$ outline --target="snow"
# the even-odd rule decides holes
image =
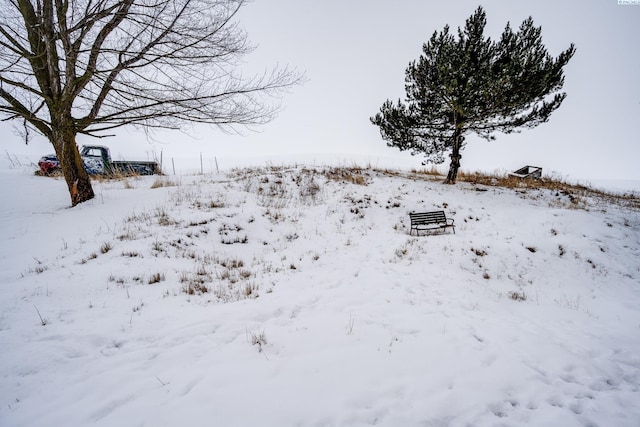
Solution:
[[[217,174],[151,177],[93,183],[97,198],[71,209],[63,180],[34,176],[29,167],[1,164],[3,202],[0,215],[0,426],[422,426],[639,426],[640,420],[640,216],[636,209],[585,195],[573,200],[554,191],[479,187],[463,183],[448,187],[428,176],[402,172],[301,166],[242,169]],[[456,230],[410,237],[408,212],[443,209],[455,222]]]

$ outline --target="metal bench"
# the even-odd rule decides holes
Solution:
[[[509,174],[509,176],[518,178],[523,179],[533,178],[534,179],[542,179],[542,167],[531,166],[527,165],[516,171]]]
[[[450,218],[447,219],[444,211],[432,211],[434,212],[411,213],[409,214],[411,221],[410,235],[415,230],[418,236],[420,230],[428,230],[441,229],[451,227],[455,235],[455,229],[454,220]]]

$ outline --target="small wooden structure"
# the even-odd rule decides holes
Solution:
[[[526,179],[530,178],[535,179],[541,179],[542,175],[542,168],[535,166],[531,166],[527,165],[509,174],[509,176],[518,177],[516,178]]]
[[[417,236],[420,230],[427,230],[440,229],[448,227],[452,227],[454,234],[455,234],[454,219],[447,219],[444,211],[435,211],[433,212],[409,213],[411,224],[410,235],[415,229]]]

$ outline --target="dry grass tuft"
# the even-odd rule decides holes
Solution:
[[[527,300],[527,298],[526,294],[522,291],[511,291],[507,294],[510,299],[511,299],[515,301],[521,302]]]
[[[157,178],[152,184],[150,188],[153,189],[164,187],[169,187],[178,186],[179,184],[169,179]]]
[[[143,175],[134,171],[117,170],[110,173],[107,173],[91,175],[91,179],[98,182],[124,181],[124,189],[135,188],[128,185],[131,185],[127,182],[127,178],[138,179]]]
[[[322,172],[327,179],[337,181],[341,181],[358,185],[368,185],[369,179],[366,173],[365,169],[358,167],[332,167],[325,170]]]
[[[113,247],[111,243],[107,242],[105,242],[101,245],[100,250],[101,254],[105,254],[109,252]]]
[[[161,273],[155,273],[149,278],[148,283],[149,284],[153,284],[158,283],[165,280],[165,275]]]
[[[430,168],[418,169],[413,169],[412,168],[411,173],[415,175],[426,175],[430,176],[439,177],[443,176],[440,172],[435,166],[431,166]]]
[[[570,207],[577,208],[584,208],[585,202],[585,197],[591,197],[627,207],[640,210],[640,195],[633,193],[629,193],[621,194],[598,189],[578,184],[572,184],[561,178],[552,176],[548,176],[541,179],[524,179],[504,174],[487,174],[479,172],[466,172],[460,171],[458,175],[458,181],[478,185],[507,188],[519,190],[538,189],[545,189],[555,192],[557,196],[565,196],[569,198]]]

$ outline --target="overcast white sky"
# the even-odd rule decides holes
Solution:
[[[637,132],[640,113],[640,6],[620,6],[618,0],[514,1],[334,0],[314,1],[292,0],[255,0],[242,11],[240,20],[257,49],[246,60],[247,70],[261,70],[277,63],[297,68],[305,73],[308,81],[282,98],[283,109],[277,119],[256,132],[244,132],[242,136],[224,134],[208,127],[189,128],[190,137],[176,132],[156,135],[153,143],[134,131],[120,130],[116,138],[97,141],[82,137],[79,144],[102,143],[110,146],[116,157],[139,158],[154,150],[163,151],[164,159],[196,158],[203,152],[206,167],[211,167],[213,155],[224,166],[234,162],[270,161],[276,163],[297,161],[321,163],[329,159],[385,166],[420,167],[422,158],[386,146],[377,129],[369,121],[387,98],[404,98],[404,71],[409,62],[420,57],[422,44],[437,30],[448,24],[453,28],[461,27],[479,4],[487,11],[487,35],[497,38],[509,20],[514,28],[530,15],[542,29],[543,39],[552,55],[556,56],[574,42],[578,51],[566,68],[565,90],[569,95],[547,124],[512,135],[497,134],[497,140],[491,143],[470,136],[461,161],[463,170],[512,170],[527,164],[543,167],[543,172],[556,171],[560,176],[581,180],[608,178],[640,180],[640,139]],[[0,127],[7,151],[19,153],[25,150],[6,124]],[[36,142],[29,150],[54,151],[43,142]]]

